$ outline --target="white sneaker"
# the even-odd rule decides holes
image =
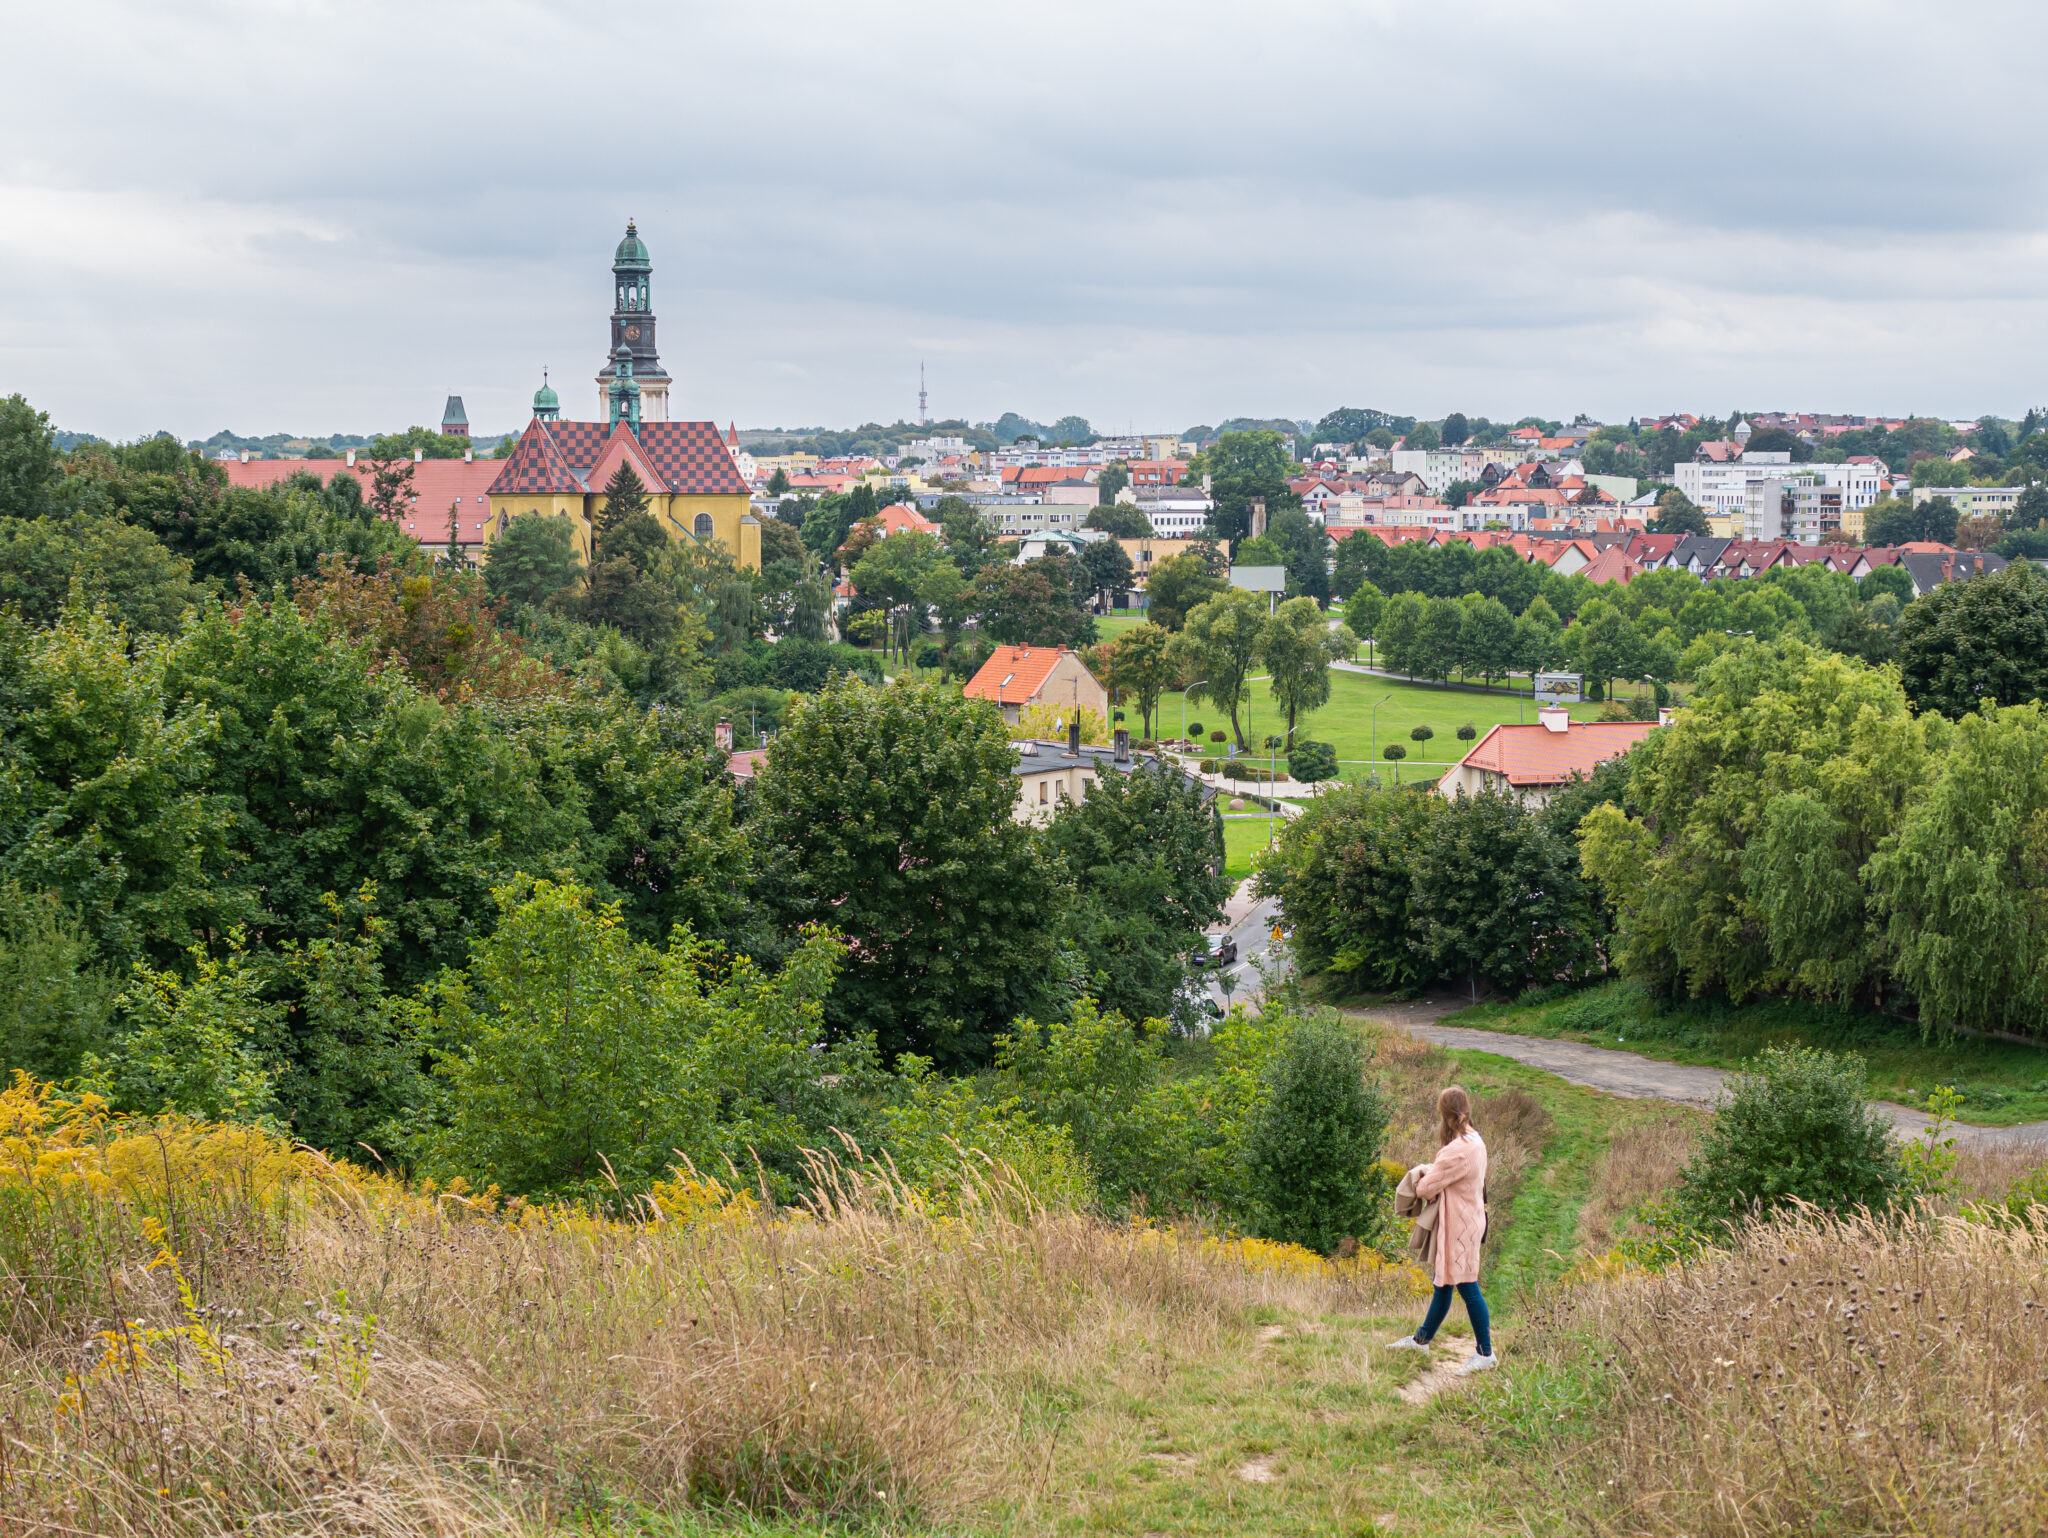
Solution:
[[[1430,1348],[1428,1344],[1418,1341],[1411,1335],[1407,1335],[1387,1343],[1386,1349],[1395,1350],[1411,1350],[1427,1355]]]
[[[1496,1368],[1498,1364],[1495,1355],[1481,1355],[1475,1352],[1457,1371],[1459,1375],[1467,1375]]]

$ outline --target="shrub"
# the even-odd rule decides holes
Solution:
[[[1383,748],[1382,752],[1385,759],[1398,762],[1407,756],[1407,751],[1400,743],[1389,743]]]
[[[1887,1209],[1905,1194],[1906,1173],[1889,1123],[1866,1102],[1863,1058],[1806,1048],[1770,1047],[1760,1053],[1752,1068],[1732,1081],[1682,1174],[1677,1206],[1682,1216],[1705,1227],[1724,1228],[1755,1210],[1770,1212],[1798,1199],[1831,1212]]]
[[[1638,981],[1623,981],[1586,991],[1559,1012],[1555,1022],[1565,1030],[1616,1038],[1624,1037],[1642,1025],[1649,1012],[1651,1002],[1648,993]]]
[[[1370,1244],[1386,1219],[1387,1175],[1377,1165],[1389,1118],[1389,1107],[1379,1087],[1366,1083],[1367,1051],[1360,1033],[1332,1015],[1296,1019],[1262,1077],[1266,1096],[1247,1129],[1244,1152],[1249,1189],[1257,1203],[1262,1236],[1288,1240],[1328,1255],[1348,1236]]]
[[[1188,724],[1186,729],[1188,734],[1187,741],[1192,742],[1202,739],[1204,731],[1203,723],[1196,721]]]
[[[1224,743],[1227,739],[1227,733],[1220,729],[1212,731],[1209,735],[1209,741],[1216,743]]]
[[[1433,729],[1426,725],[1417,725],[1411,729],[1409,735],[1411,740],[1420,743],[1425,743],[1434,737]]]
[[[1478,734],[1475,725],[1469,722],[1458,726],[1456,733],[1458,740],[1465,742],[1474,741]]]
[[[1315,783],[1334,778],[1339,773],[1335,747],[1328,743],[1297,740],[1288,756],[1288,767],[1290,776],[1301,783]]]
[[[946,658],[945,649],[937,640],[925,639],[916,643],[912,650],[912,660],[914,665],[921,669],[937,670],[944,666]]]

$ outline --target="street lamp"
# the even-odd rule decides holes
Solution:
[[[1376,720],[1377,709],[1390,701],[1393,697],[1391,693],[1371,707],[1372,731],[1372,754],[1375,760],[1378,755]]]

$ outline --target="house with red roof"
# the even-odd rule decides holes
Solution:
[[[1624,586],[1644,570],[1619,546],[1611,546],[1600,552],[1580,569],[1578,574],[1597,585],[1616,584]]]
[[[1589,777],[1598,765],[1630,752],[1661,722],[1577,722],[1563,706],[1541,706],[1536,725],[1496,725],[1438,780],[1437,791],[1447,799],[1493,791],[1509,793],[1528,807],[1541,807],[1576,778]]]
[[[453,522],[455,539],[466,565],[480,564],[488,542],[500,532],[490,502],[490,490],[505,462],[486,459],[417,459],[413,463],[409,494],[395,523],[421,544],[446,550]],[[255,489],[271,487],[297,474],[311,475],[327,486],[338,474],[356,479],[367,502],[373,487],[371,463],[351,452],[346,460],[259,460],[219,463],[231,486]]]
[[[1016,723],[1024,710],[1036,706],[1085,706],[1096,710],[1107,724],[1110,710],[1107,691],[1082,662],[1079,654],[1062,646],[1044,647],[999,646],[964,688],[965,697],[991,701],[1009,723]]]

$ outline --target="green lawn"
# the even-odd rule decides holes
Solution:
[[[1611,985],[1541,1005],[1487,1004],[1447,1017],[1445,1023],[1616,1047],[1666,1061],[1736,1069],[1767,1045],[1807,1045],[1862,1054],[1869,1066],[1871,1090],[1876,1097],[1908,1105],[1923,1101],[1936,1086],[1953,1086],[1965,1096],[1960,1119],[1981,1125],[2009,1125],[2048,1118],[2048,1048],[1981,1038],[1924,1038],[1916,1024],[1886,1016],[1847,1011],[1795,1000],[1775,1000],[1738,1006],[1701,1001],[1641,1014],[1621,984]]]
[[[1262,810],[1254,816],[1249,807],[1245,813],[1224,813],[1224,826],[1226,861],[1225,873],[1232,882],[1241,881],[1252,874],[1251,860],[1254,853],[1266,847],[1270,832],[1276,834],[1286,819],[1278,817],[1269,818]]]
[[[1393,767],[1380,759],[1375,745],[1373,705],[1384,700],[1377,712],[1377,746],[1398,740],[1410,754],[1403,764],[1403,779],[1416,769],[1432,779],[1470,747],[1454,735],[1461,724],[1471,723],[1481,736],[1494,723],[1534,722],[1534,709],[1527,696],[1473,692],[1332,670],[1331,700],[1296,732],[1336,746],[1342,779],[1361,779],[1371,762],[1388,772]],[[1252,686],[1242,715],[1248,740],[1255,744],[1286,729],[1262,675]],[[1156,726],[1166,736],[1179,736],[1183,715],[1181,695],[1163,695]],[[1206,730],[1228,729],[1228,716],[1209,701],[1187,707],[1186,720],[1201,722]],[[1415,725],[1429,725],[1436,735],[1426,743],[1414,743],[1408,734]],[[1575,719],[1595,719],[1599,705],[1572,706]]]
[[[1107,615],[1096,617],[1095,622],[1098,642],[1107,642],[1128,631],[1146,623],[1146,615],[1135,611],[1117,611]]]

